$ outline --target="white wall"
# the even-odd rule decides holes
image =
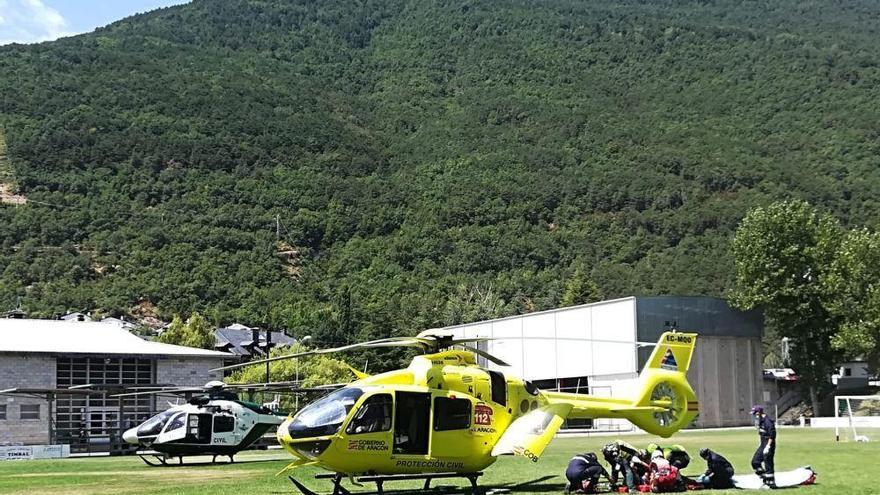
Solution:
[[[457,336],[466,337],[488,337],[500,339],[488,342],[486,347],[489,352],[510,364],[509,368],[490,365],[495,369],[530,380],[637,373],[636,349],[633,344],[636,339],[635,298],[627,298],[507,318],[447,328]]]

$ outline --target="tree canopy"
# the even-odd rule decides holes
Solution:
[[[567,0],[367,1],[196,0],[187,4],[127,18],[87,34],[34,45],[0,46],[0,137],[8,146],[2,180],[28,199],[27,205],[0,204],[0,309],[21,305],[33,315],[48,317],[73,309],[116,315],[170,317],[199,311],[213,321],[240,321],[263,328],[283,328],[334,344],[392,334],[406,334],[479,315],[509,315],[604,297],[662,294],[722,295],[734,285],[735,264],[730,240],[747,210],[783,199],[805,199],[848,225],[875,226],[880,215],[880,108],[880,55],[875,47],[880,5],[866,0],[805,5],[794,0],[691,2],[626,0],[610,3]]]

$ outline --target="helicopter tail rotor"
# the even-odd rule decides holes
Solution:
[[[551,404],[566,403],[573,406],[567,418],[593,418],[602,417],[627,419],[646,432],[663,437],[668,437],[691,423],[698,416],[699,402],[686,376],[695,347],[697,334],[692,333],[665,332],[661,337],[639,377],[640,392],[633,398],[599,397],[552,391],[542,392]]]
[[[687,380],[686,376],[696,343],[696,334],[668,332],[661,336],[660,342],[654,350],[639,377],[640,387],[640,396],[630,408],[622,408],[618,410],[629,420],[647,432],[666,437],[689,425],[698,415],[699,405],[696,395]]]

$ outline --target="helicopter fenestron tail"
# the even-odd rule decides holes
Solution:
[[[638,391],[634,398],[604,398],[557,392],[543,392],[551,404],[572,404],[571,408],[566,418],[625,418],[646,432],[663,437],[668,437],[691,423],[699,413],[699,402],[686,377],[696,343],[697,334],[689,333],[667,332],[662,334],[658,343],[640,374],[637,383]]]

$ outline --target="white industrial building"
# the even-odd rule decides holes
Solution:
[[[655,297],[632,297],[457,326],[448,328],[459,337],[490,337],[496,339],[480,344],[481,348],[509,363],[511,367],[488,366],[500,371],[520,376],[543,388],[618,397],[633,396],[638,374],[654,347],[643,343],[656,343],[661,333],[671,327],[699,334],[697,347],[687,376],[700,400],[701,410],[695,426],[708,427],[743,425],[750,423],[749,408],[762,400],[762,349],[763,315],[757,311],[743,312],[732,309],[724,300],[710,297],[659,296]],[[591,424],[580,423],[567,425],[571,427],[591,426],[602,429],[630,429],[631,425],[625,420],[598,420]]]

